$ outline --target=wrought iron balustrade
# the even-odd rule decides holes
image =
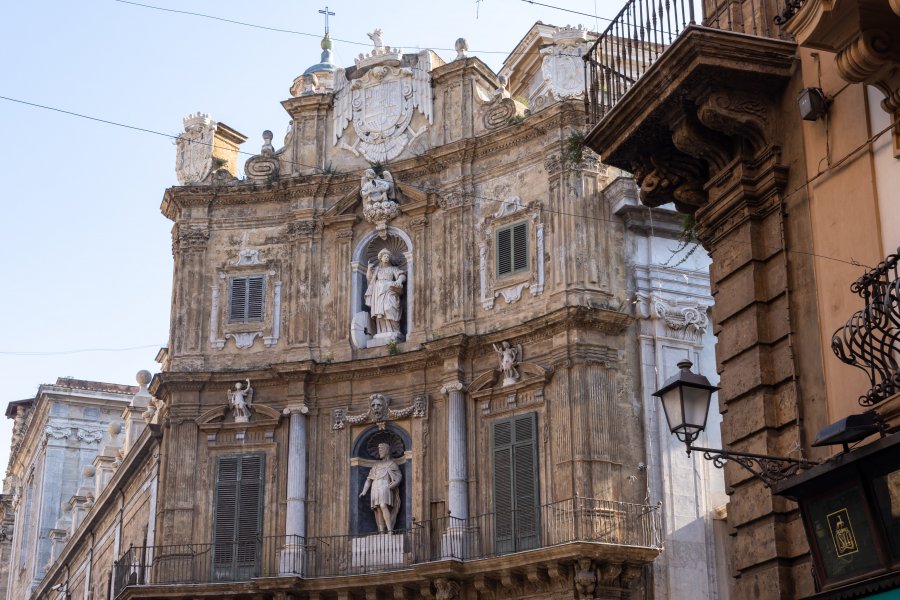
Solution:
[[[863,406],[873,406],[900,392],[900,278],[898,274],[900,259],[900,248],[897,254],[890,254],[881,264],[866,273],[851,285],[851,290],[862,298],[865,306],[850,317],[846,324],[835,332],[832,338],[832,350],[842,362],[862,369],[869,378],[871,387],[858,401]]]
[[[537,510],[485,514],[463,520],[451,516],[427,521],[417,521],[408,529],[387,534],[323,536],[304,538],[296,536],[266,536],[248,543],[228,544],[197,544],[132,547],[116,562],[114,576],[115,596],[128,586],[229,582],[244,581],[260,577],[297,576],[308,578],[343,576],[407,569],[419,564],[443,560],[473,560],[576,542],[585,542],[660,549],[662,541],[660,507],[586,498],[575,498],[542,506]],[[517,523],[517,531],[510,526]]]
[[[628,0],[622,9],[600,35],[584,56],[585,66],[585,105],[590,122],[596,124],[609,112],[682,34],[689,27],[703,27],[765,37],[784,38],[785,34],[775,25],[775,17],[783,7],[779,9],[779,0],[703,0],[702,5],[695,6],[696,0]],[[697,25],[696,16],[703,14],[702,22]]]

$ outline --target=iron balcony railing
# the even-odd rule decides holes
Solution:
[[[130,586],[247,581],[258,577],[295,576],[310,578],[341,576],[406,569],[418,564],[443,560],[474,560],[574,542],[583,542],[660,549],[662,542],[660,507],[585,498],[575,498],[542,506],[537,510],[485,514],[465,520],[451,517],[415,522],[411,528],[390,534],[346,535],[303,538],[296,536],[267,536],[248,543],[228,544],[196,544],[132,547],[116,563],[114,573],[114,595]]]
[[[858,401],[863,406],[873,406],[900,392],[900,278],[898,274],[900,259],[900,247],[896,254],[889,255],[881,264],[866,273],[851,285],[851,290],[863,299],[865,308],[853,314],[846,324],[835,332],[832,338],[832,349],[840,360],[863,370],[869,378],[871,387]]]
[[[774,20],[779,11],[779,0],[702,0],[702,5],[694,5],[701,0],[628,0],[622,9],[584,55],[585,67],[585,103],[589,121],[595,125],[611,110],[689,26],[697,26],[696,18],[702,14],[702,27],[725,30],[758,36],[784,38],[785,34],[776,26]]]

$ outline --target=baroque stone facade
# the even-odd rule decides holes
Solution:
[[[174,282],[170,335],[135,427],[121,464],[81,521],[80,536],[111,536],[99,563],[84,544],[66,543],[37,593],[59,586],[100,594],[106,581],[121,598],[189,597],[215,593],[228,597],[328,599],[375,598],[643,598],[684,584],[659,582],[678,568],[649,568],[669,541],[715,546],[707,513],[717,492],[708,475],[684,475],[685,465],[663,462],[645,392],[657,383],[641,362],[668,342],[712,371],[705,348],[710,341],[703,263],[697,258],[690,286],[677,283],[684,270],[665,269],[646,277],[678,232],[671,209],[658,209],[652,227],[639,226],[636,205],[613,192],[635,193],[633,181],[572,146],[585,122],[573,58],[592,35],[583,29],[537,24],[496,74],[458,42],[458,58],[446,64],[433,52],[404,53],[383,43],[380,29],[370,34],[375,48],[344,69],[330,65],[330,40],[323,41],[323,61],[298,78],[284,106],[293,121],[280,149],[267,130],[261,152],[248,160],[243,181],[216,175],[184,179],[163,194],[162,213],[173,221]],[[698,486],[696,495],[664,508],[678,493],[665,484],[671,473]],[[653,291],[655,335],[645,326],[645,296]],[[717,576],[703,572],[711,598]],[[526,101],[509,93],[527,87]],[[683,299],[697,300],[691,313]]]

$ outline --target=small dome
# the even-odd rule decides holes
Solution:
[[[332,54],[333,42],[327,32],[320,45],[323,51],[320,58],[320,63],[311,66],[304,71],[303,75],[316,74],[324,72],[333,73],[336,68],[332,61]]]

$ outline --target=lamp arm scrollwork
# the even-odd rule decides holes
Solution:
[[[803,470],[808,469],[819,464],[819,462],[802,458],[782,457],[692,446],[688,446],[688,454],[693,451],[702,452],[705,459],[711,461],[716,468],[724,468],[724,464],[730,460],[741,466],[758,478],[768,487]]]

